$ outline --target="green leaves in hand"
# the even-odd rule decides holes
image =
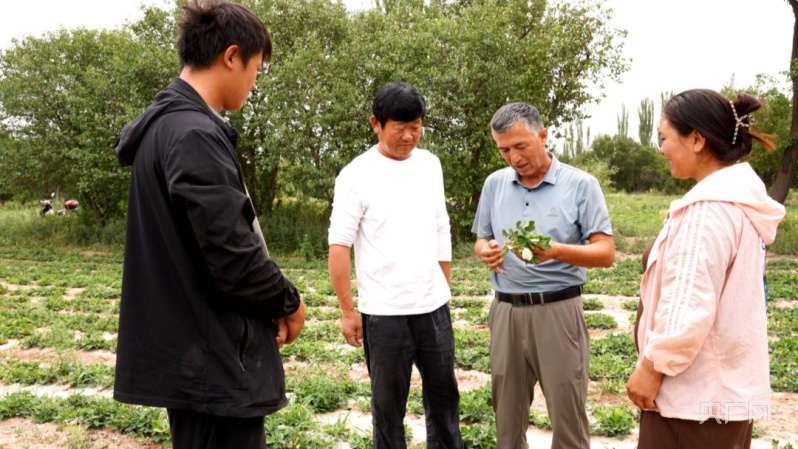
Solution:
[[[549,249],[551,238],[535,233],[535,221],[529,221],[524,224],[519,220],[514,228],[502,230],[505,241],[502,251],[503,255],[510,251],[516,252],[525,263],[532,263],[536,264],[542,261],[533,251],[535,247],[543,249]]]

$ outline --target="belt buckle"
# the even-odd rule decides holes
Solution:
[[[544,303],[543,293],[534,293],[528,292],[523,294],[523,295],[526,300],[525,306],[526,305],[535,305],[535,299],[536,295],[538,296],[540,300],[540,304],[543,305]]]
[[[530,305],[528,306],[534,305],[534,301],[533,298],[532,293],[526,292],[528,293],[524,293],[524,296],[526,300],[526,305]]]

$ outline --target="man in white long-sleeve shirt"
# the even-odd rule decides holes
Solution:
[[[454,339],[448,303],[450,296],[451,241],[449,219],[446,211],[441,163],[430,151],[416,148],[422,135],[422,122],[426,112],[425,100],[414,87],[405,83],[390,83],[379,89],[372,104],[371,125],[380,142],[347,164],[336,179],[334,200],[329,233],[329,274],[342,310],[341,328],[347,343],[355,347],[363,346],[371,381],[374,447],[378,449],[404,449],[406,445],[403,425],[413,362],[422,376],[428,449],[463,448],[459,427],[459,396],[454,370]],[[357,310],[352,296],[350,249],[354,245],[358,296]]]

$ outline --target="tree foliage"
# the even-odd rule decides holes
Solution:
[[[617,117],[617,135],[624,136],[628,136],[629,118],[628,112],[625,104],[622,104],[620,113]]]
[[[627,136],[619,135],[612,136],[602,135],[594,140],[591,150],[586,157],[605,162],[608,166],[613,168],[613,172],[610,176],[614,189],[629,192],[638,192],[657,191],[665,193],[677,193],[682,192],[692,184],[690,182],[677,180],[671,177],[668,160],[661,156],[655,148],[642,145]],[[575,165],[581,165],[580,161],[576,161]]]
[[[15,195],[15,189],[13,183],[14,171],[18,168],[9,163],[9,157],[14,153],[13,148],[14,142],[4,128],[0,126],[0,205],[9,200],[13,199]]]
[[[335,0],[244,0],[267,23],[275,42],[275,55],[246,108],[227,117],[240,132],[240,156],[255,204],[264,213],[277,206],[281,196],[310,197],[330,203],[335,176],[346,163],[376,142],[368,122],[371,100],[379,85],[401,79],[417,86],[428,102],[423,145],[441,157],[454,229],[467,235],[483,181],[490,172],[504,165],[489,134],[489,121],[494,111],[509,101],[529,101],[537,106],[547,124],[556,126],[583,118],[584,106],[600,99],[594,94],[628,68],[621,55],[623,32],[608,25],[612,13],[597,0],[549,2],[545,0],[383,0],[378,8],[352,13]],[[121,215],[126,193],[127,171],[119,168],[110,150],[123,124],[142,111],[179,70],[173,48],[175,11],[149,10],[142,20],[115,31],[62,30],[40,37],[28,37],[0,56],[0,121],[8,132],[10,144],[0,136],[2,148],[14,147],[19,157],[2,163],[18,176],[15,184],[29,196],[38,196],[58,187],[79,197],[101,218]]]
[[[768,134],[777,146],[773,153],[767,153],[758,142],[754,142],[754,148],[748,160],[767,186],[772,185],[784,157],[785,150],[793,144],[790,136],[791,114],[792,103],[787,93],[789,90],[786,77],[782,80],[772,76],[764,75],[758,75],[754,85],[740,90],[758,97],[763,106],[755,115],[754,131]],[[793,187],[798,186],[798,177],[794,173],[792,183]],[[738,92],[728,92],[723,93],[732,98],[736,96]]]
[[[59,29],[42,37],[27,37],[0,56],[0,100],[3,124],[14,141],[3,156],[3,168],[10,171],[19,197],[42,196],[49,191],[60,191],[77,198],[92,211],[95,219],[121,216],[127,191],[127,172],[119,167],[111,149],[123,125],[149,103],[157,90],[151,84],[164,78],[165,61],[174,61],[174,57],[165,54],[145,39],[136,39],[126,30],[104,31]],[[144,21],[166,17],[155,9],[145,16]]]
[[[639,141],[642,146],[652,146],[652,141],[651,143],[654,127],[653,119],[654,113],[654,101],[648,98],[642,98],[638,111],[638,116],[639,120],[638,131]]]
[[[775,174],[769,193],[771,197],[783,203],[785,202],[791,186],[795,184],[796,168],[798,164],[798,0],[787,0],[795,18],[789,73],[792,84],[791,124],[789,138],[783,148],[781,162]]]
[[[565,131],[562,151],[564,155],[571,157],[577,157],[589,150],[591,140],[589,127],[585,128],[583,120],[578,120],[574,123],[569,124]]]
[[[388,15],[375,11],[368,11],[356,17],[356,22],[364,27],[356,34],[361,43],[353,47],[367,49],[367,71],[375,81],[375,86],[394,79],[403,79],[416,85],[427,98],[429,110],[423,144],[438,154],[443,163],[447,193],[450,199],[450,212],[456,229],[469,230],[482,183],[489,173],[504,165],[490,136],[489,122],[496,109],[509,101],[525,101],[535,103],[547,125],[557,125],[581,118],[581,106],[596,99],[589,94],[588,87],[614,77],[626,67],[617,47],[621,33],[607,27],[608,13],[599,5],[583,2],[552,4],[542,1],[474,1],[458,3],[432,2],[421,8],[411,2],[404,8],[395,7]],[[388,51],[392,47],[401,51]]]

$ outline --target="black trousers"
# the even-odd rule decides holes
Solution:
[[[167,409],[173,443],[173,449],[267,449],[264,428],[264,417],[246,418],[230,418],[200,413],[188,410],[172,409]]]
[[[371,382],[374,449],[406,449],[403,421],[404,420],[413,364],[417,365],[422,381],[422,397],[425,414],[427,437],[427,449],[463,449],[463,444],[459,427],[459,394],[454,369],[454,339],[449,307],[445,305],[432,312],[418,315],[392,316],[363,315],[364,349]]]

